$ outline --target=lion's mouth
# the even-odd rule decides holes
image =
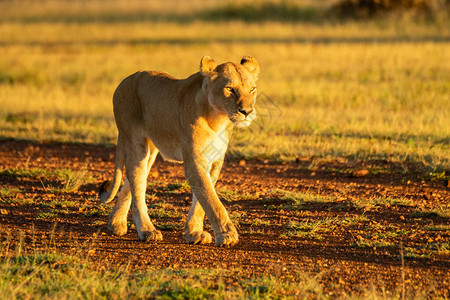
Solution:
[[[248,120],[245,120],[237,122],[232,122],[234,123],[236,127],[243,128],[248,127],[251,123],[252,122]]]
[[[230,119],[236,127],[243,128],[248,127],[255,118],[256,117],[256,113],[252,113],[246,116],[240,113],[235,113],[228,117],[230,118]]]

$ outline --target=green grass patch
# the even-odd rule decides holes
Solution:
[[[425,247],[425,249],[441,255],[446,255],[450,254],[450,243],[448,242],[429,242]]]
[[[354,216],[351,216],[337,219],[335,223],[337,225],[347,226],[351,227],[354,226],[363,225],[368,222],[369,222],[369,220],[366,216],[362,215],[358,215]]]
[[[227,270],[213,269],[209,270],[197,269],[150,269],[143,272],[131,271],[125,267],[97,268],[92,263],[80,258],[51,253],[47,254],[21,255],[7,258],[0,258],[0,294],[7,299],[42,298],[79,299],[83,298],[96,299],[108,299],[127,298],[140,299],[144,298],[173,299],[243,298],[259,299],[293,297],[323,297],[323,290],[314,279],[302,274],[298,274],[295,281],[291,280],[281,280],[271,276],[263,277],[255,277],[251,279],[237,278],[238,285],[225,285],[221,278],[229,275]]]
[[[330,218],[320,220],[305,220],[300,222],[296,221],[290,221],[286,226],[286,232],[281,235],[281,237],[302,237],[319,240],[324,240],[322,234],[328,232],[334,228],[334,220]]]
[[[89,209],[86,213],[86,215],[90,217],[101,216],[108,216],[112,209],[112,206],[100,206],[95,208]]]
[[[184,224],[182,223],[168,222],[170,223],[154,222],[153,223],[156,228],[156,229],[164,231],[183,231],[184,229]]]
[[[31,205],[35,203],[35,199],[26,198],[22,195],[19,196],[23,191],[17,188],[4,188],[0,189],[0,203],[9,204]]]
[[[450,231],[450,225],[428,225],[430,226],[426,226],[424,229],[428,231]]]
[[[440,217],[443,218],[450,218],[450,206],[446,205],[440,205],[440,206],[430,209],[420,208],[422,209],[417,210],[411,214],[411,217],[416,218],[420,218],[424,219]]]
[[[229,214],[229,216],[232,222],[235,226],[239,226],[239,224],[248,224],[248,217],[246,212],[244,211],[234,211]]]
[[[242,191],[232,190],[221,188],[217,188],[216,191],[220,199],[229,202],[239,201],[242,200],[256,200],[260,197],[254,194],[248,193]]]
[[[76,191],[84,184],[92,182],[92,178],[86,170],[79,171],[75,171],[68,169],[59,169],[51,170],[39,168],[20,168],[16,169],[5,169],[0,171],[0,176],[4,176],[12,178],[26,178],[32,180],[39,180],[43,188],[46,192],[57,194],[71,193]]]
[[[22,192],[20,189],[16,188],[1,188],[0,191],[0,201],[4,199],[5,198],[15,198],[17,194],[18,193]]]
[[[66,200],[58,201],[60,200],[54,200],[50,201],[40,202],[38,206],[40,207],[47,208],[69,208],[78,207],[78,203],[76,201]]]
[[[42,212],[37,215],[36,218],[38,220],[51,220],[55,219],[58,215],[57,212],[51,211],[45,211],[47,212]]]
[[[269,196],[261,201],[266,202],[282,202],[282,204],[265,205],[266,209],[276,210],[280,209],[289,210],[307,210],[319,205],[322,209],[330,211],[353,211],[361,208],[363,206],[358,201],[348,200],[343,201],[333,197],[318,195],[306,192],[293,192],[280,189],[272,190]]]
[[[148,213],[151,219],[152,218],[180,218],[182,215],[174,206],[168,203],[153,203],[149,208]]]
[[[426,252],[420,251],[412,247],[405,247],[404,251],[404,255],[403,253],[405,259],[412,259],[427,258],[431,257],[431,253],[430,252]]]
[[[18,178],[39,179],[51,179],[55,178],[55,173],[50,171],[46,169],[38,168],[21,168],[13,169],[15,168],[11,168],[9,169],[5,169],[0,171],[0,176],[3,176],[13,178]]]
[[[188,182],[186,181],[164,184],[162,182],[156,181],[152,181],[154,182],[149,182],[148,186],[148,190],[155,192],[168,193],[181,193],[188,192],[190,191],[190,187]]]
[[[389,241],[379,240],[371,240],[361,239],[352,244],[352,246],[362,248],[389,248],[396,247],[395,243]]]
[[[281,207],[286,210],[301,210],[305,208],[307,203],[328,203],[334,200],[333,199],[326,197],[309,193],[299,192],[293,192],[280,189],[276,189],[271,191],[269,196],[261,201],[266,202],[280,201],[284,203]],[[273,207],[273,205],[267,205],[266,207],[269,209],[279,209],[280,207]]]

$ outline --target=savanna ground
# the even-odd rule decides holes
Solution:
[[[0,2],[0,173],[0,294],[7,298],[155,298],[200,298],[367,297],[400,298],[405,297],[450,298],[450,192],[449,188],[450,130],[450,24],[447,13],[436,12],[431,16],[407,12],[366,20],[341,19],[326,12],[329,1],[267,2],[105,1],[6,1]],[[245,53],[255,56],[261,64],[258,104],[259,120],[248,130],[236,130],[217,189],[240,233],[240,243],[230,248],[185,245],[182,239],[183,226],[190,202],[190,189],[184,178],[182,167],[158,159],[150,175],[147,197],[151,218],[163,232],[164,242],[140,243],[131,223],[128,234],[120,238],[109,235],[105,229],[111,206],[101,207],[96,195],[99,183],[112,177],[116,134],[111,105],[112,93],[122,78],[140,69],[162,70],[181,78],[196,72],[201,57],[208,54],[218,61],[238,61]]]

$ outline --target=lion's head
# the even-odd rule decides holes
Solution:
[[[260,68],[257,60],[250,56],[244,56],[239,64],[228,62],[218,66],[210,56],[206,56],[202,58],[200,65],[200,71],[204,78],[203,88],[208,98],[209,103],[215,110],[225,113],[234,124],[240,127],[247,127],[255,119],[256,115],[255,104],[257,91],[256,84]]]

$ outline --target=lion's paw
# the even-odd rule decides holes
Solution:
[[[185,233],[184,238],[188,244],[207,244],[212,242],[212,239],[211,234],[205,231],[195,231],[191,233]]]
[[[231,232],[227,232],[216,235],[215,240],[215,244],[220,247],[223,246],[232,246],[238,243],[239,237],[236,231],[229,231]]]
[[[122,223],[108,223],[107,228],[113,235],[122,236],[126,234],[128,229],[127,224],[126,222]]]
[[[153,230],[151,231],[144,231],[139,234],[139,237],[141,241],[162,241],[163,239],[161,231],[157,230]]]

